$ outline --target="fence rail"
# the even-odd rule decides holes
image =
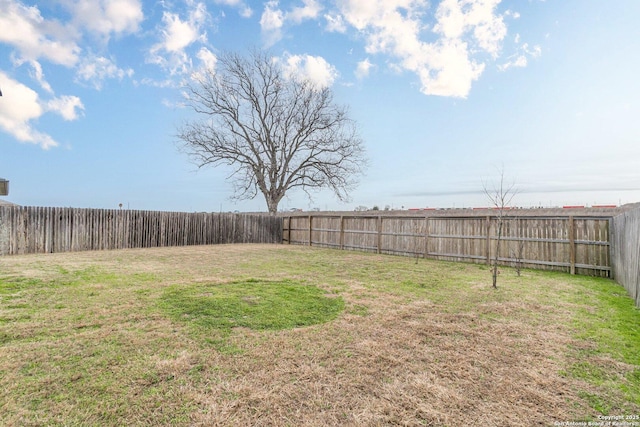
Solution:
[[[497,216],[450,217],[370,216],[352,216],[310,215],[284,217],[283,238],[284,243],[321,246],[345,249],[458,261],[487,263],[497,254]],[[611,277],[609,217],[539,216],[515,216],[503,218],[503,229],[498,257],[499,263],[541,269],[558,270],[578,274]]]
[[[263,215],[216,213],[191,213],[127,210],[114,210],[13,206],[0,208],[0,255],[136,248],[231,243],[281,243],[282,222],[279,218]]]

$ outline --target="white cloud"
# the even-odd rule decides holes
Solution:
[[[530,48],[528,43],[524,43],[518,47],[517,52],[507,58],[507,62],[498,65],[498,69],[501,71],[505,71],[511,68],[523,68],[527,66],[529,58],[537,58],[541,56],[542,52],[541,47],[537,45]],[[519,41],[519,34],[516,38],[516,43],[520,42]]]
[[[272,0],[265,3],[265,8],[262,14],[260,21],[261,30],[266,43],[268,46],[272,45],[281,39],[282,35],[282,27],[284,23],[284,14],[278,7],[279,4],[277,0]]]
[[[120,68],[110,59],[99,56],[84,57],[77,69],[76,76],[77,80],[88,82],[97,90],[101,90],[104,80],[114,78],[121,80],[126,76],[132,77],[134,73],[133,69],[129,69],[125,70]]]
[[[303,55],[290,55],[284,57],[284,69],[286,74],[290,77],[307,79],[320,87],[326,87],[331,86],[338,76],[337,70],[323,58],[319,56]]]
[[[138,81],[134,81],[134,84],[140,84],[153,87],[160,88],[178,88],[179,84],[175,80],[171,78],[167,78],[163,80],[159,80],[147,77],[146,77]]]
[[[45,79],[41,64],[37,61],[31,59],[29,62],[32,68],[32,74],[31,72],[32,77],[36,79],[40,85],[45,91],[49,93],[53,93],[53,90],[49,83]]]
[[[333,14],[329,13],[324,15],[326,23],[326,27],[325,27],[328,32],[333,32],[344,33],[347,31],[347,27],[342,16],[338,14]]]
[[[202,41],[206,41],[206,35],[202,28],[207,16],[206,8],[203,3],[198,3],[195,8],[190,11],[188,15],[188,19],[184,21],[176,14],[164,12],[163,21],[165,25],[163,32],[164,39],[162,45],[163,49],[169,52],[176,52],[181,51],[192,43],[198,40]]]
[[[215,3],[218,4],[234,7],[239,9],[239,15],[245,18],[250,18],[253,14],[253,9],[247,5],[245,3],[243,0],[214,0]]]
[[[464,37],[466,33],[473,32],[473,38],[481,49],[496,57],[501,47],[501,43],[507,32],[502,16],[495,14],[495,9],[501,0],[443,0],[440,4],[436,13],[437,24],[434,30],[446,38],[457,39]]]
[[[296,24],[298,24],[305,20],[310,19],[315,19],[319,14],[323,7],[315,0],[303,0],[304,6],[302,7],[294,7],[291,11],[286,14],[286,20],[290,21]]]
[[[508,16],[513,18],[514,19],[519,19],[521,15],[520,14],[519,12],[515,12],[510,10],[508,10],[505,12],[505,16]]]
[[[27,7],[17,1],[11,0],[0,0],[0,29],[0,41],[8,44],[16,49],[23,60],[36,60],[40,58],[46,59],[54,63],[70,67],[76,63],[81,50],[70,35],[61,30],[62,26],[58,22],[44,19],[36,6]]]
[[[74,16],[74,20],[76,24],[90,31],[107,37],[112,33],[117,34],[137,32],[144,17],[140,0],[67,0],[66,3],[68,8]]]
[[[344,0],[338,4],[346,21],[358,30],[369,34],[377,28],[378,30],[392,26],[394,21],[403,16],[399,12],[400,7],[407,12],[419,6],[427,7],[427,2],[418,0],[414,2],[409,1],[397,0],[384,1],[382,0],[374,0],[365,2],[356,0]]]
[[[498,69],[501,71],[505,71],[511,68],[525,68],[528,64],[528,58],[524,55],[521,54],[510,57],[508,61],[502,64],[498,65]]]
[[[199,65],[192,70],[189,76],[190,79],[196,82],[206,78],[209,73],[215,74],[216,67],[218,60],[217,56],[215,54],[205,47],[202,47],[195,56],[199,59]]]
[[[250,7],[246,6],[242,8],[240,12],[240,15],[245,18],[249,18],[253,15],[253,11]]]
[[[359,62],[358,62],[355,74],[358,79],[362,79],[368,76],[373,65],[369,60],[368,58],[364,60]]]
[[[41,104],[37,93],[33,90],[0,71],[0,79],[2,83],[3,96],[0,100],[0,128],[20,141],[39,145],[44,149],[48,149],[59,145],[52,137],[44,133],[37,131],[33,126],[32,121],[36,120],[45,113],[45,109]]]
[[[49,93],[54,93],[52,88],[45,78],[42,66],[38,61],[34,60],[27,60],[23,58],[17,58],[12,53],[11,58],[12,62],[15,67],[19,67],[27,62],[31,69],[29,74],[33,79],[37,81],[42,89]]]
[[[441,96],[466,97],[471,90],[472,82],[478,79],[486,66],[475,62],[470,59],[466,42],[455,40],[446,40],[434,46],[428,46],[429,54],[427,55],[429,59],[425,66],[420,65],[413,70],[419,75],[421,82],[421,90],[424,94]]]
[[[203,67],[210,70],[214,70],[217,62],[217,56],[208,49],[203,47],[198,51],[197,56],[201,63]]]
[[[164,39],[163,48],[168,52],[175,52],[180,51],[193,42],[198,39],[199,35],[198,28],[187,21],[182,21],[177,14],[168,13],[164,15],[163,20],[166,25],[164,32]]]
[[[528,46],[529,45],[525,43],[523,46],[530,55],[531,56],[535,58],[537,58],[541,56],[542,52],[542,48],[538,45],[533,46],[533,48],[529,49]]]
[[[324,7],[316,0],[302,0],[304,6],[298,6],[291,8],[287,13],[280,9],[278,0],[270,0],[265,3],[265,7],[260,20],[261,31],[266,45],[271,46],[283,38],[283,29],[286,24],[299,24],[304,21],[317,18]]]
[[[442,0],[434,14],[436,24],[427,28],[425,16],[430,12],[428,0],[342,0],[338,4],[343,21],[355,28],[366,40],[366,51],[371,54],[386,54],[398,60],[391,67],[400,70],[412,71],[420,78],[422,92],[429,95],[467,97],[473,81],[478,80],[486,65],[474,58],[478,53],[485,52],[496,58],[500,52],[501,44],[507,33],[502,15],[496,13],[496,7],[501,0]],[[339,21],[331,15],[331,22]]]
[[[78,119],[80,115],[77,110],[84,110],[84,106],[79,97],[73,96],[68,96],[64,96],[58,97],[48,101],[46,104],[46,110],[54,112],[60,115],[65,121],[72,121]]]
[[[149,53],[148,61],[159,65],[170,72],[171,75],[182,74],[187,73],[191,67],[191,60],[184,50],[195,42],[207,43],[206,32],[204,28],[209,16],[204,3],[198,3],[188,2],[191,7],[187,14],[187,18],[183,20],[178,13],[164,12],[162,21],[163,25],[161,31],[162,37],[162,41],[152,46]]]

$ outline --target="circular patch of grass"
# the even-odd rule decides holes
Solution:
[[[294,328],[327,322],[335,318],[344,309],[344,301],[339,296],[327,296],[326,291],[311,285],[304,285],[290,281],[271,281],[251,279],[223,284],[197,285],[182,285],[169,288],[163,295],[161,301],[162,308],[176,320],[185,321],[201,328],[225,330],[235,327],[245,327],[256,330],[274,330]]]

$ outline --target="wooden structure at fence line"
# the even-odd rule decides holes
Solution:
[[[285,243],[330,247],[346,250],[357,250],[456,261],[487,263],[495,256],[497,239],[496,235],[498,216],[449,217],[409,216],[352,216],[310,215],[306,216],[289,216],[284,218],[283,237]],[[502,265],[518,265],[522,267],[564,271],[577,274],[611,277],[610,252],[610,217],[588,217],[566,216],[547,217],[535,216],[505,216],[498,260]]]
[[[281,243],[282,220],[273,216],[254,214],[161,212],[154,211],[87,209],[42,207],[1,206],[0,211],[0,255],[136,248],[233,243]]]
[[[612,218],[611,230],[612,240],[611,261],[613,278],[620,284],[626,288],[629,294],[635,301],[637,307],[640,307],[640,209],[628,211]]]

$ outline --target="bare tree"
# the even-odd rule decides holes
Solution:
[[[358,134],[355,122],[349,118],[347,108],[334,103],[332,89],[320,86],[307,79],[297,78],[286,73],[278,61],[263,51],[256,50],[246,57],[233,53],[225,53],[218,59],[215,70],[210,69],[196,76],[186,87],[186,102],[202,118],[188,122],[179,129],[178,137],[184,150],[198,167],[224,165],[230,166],[232,171],[228,178],[233,184],[235,200],[252,199],[259,193],[263,194],[270,214],[276,214],[279,203],[288,191],[298,188],[310,195],[309,191],[330,188],[340,200],[347,200],[366,164],[363,142]]]
[[[510,184],[505,183],[504,167],[499,170],[500,174],[498,183],[494,183],[491,187],[485,182],[483,184],[483,191],[491,204],[497,211],[496,220],[496,246],[491,268],[492,274],[492,283],[494,288],[497,288],[498,265],[505,215],[505,211],[509,206],[513,198],[517,193],[514,183]]]

